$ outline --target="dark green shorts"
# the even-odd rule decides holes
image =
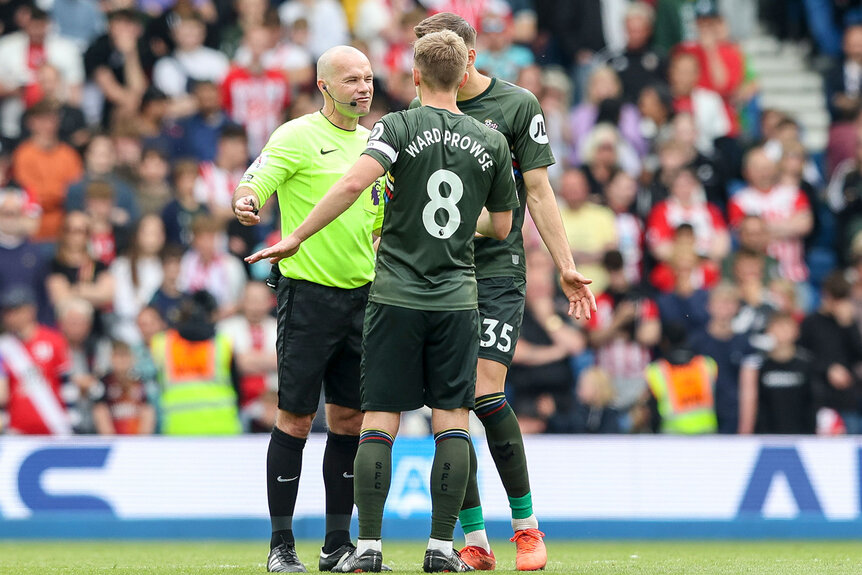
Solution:
[[[525,302],[525,280],[509,277],[478,279],[478,300],[481,323],[481,339],[478,357],[494,361],[509,367],[512,361],[523,318]]]
[[[276,286],[278,331],[277,343],[278,363],[278,408],[296,414],[311,414],[317,411],[322,386],[326,403],[357,409],[361,406],[359,389],[362,328],[370,284],[354,289],[335,288],[306,281],[280,277]]]
[[[361,405],[364,411],[400,412],[418,409],[424,405],[438,409],[473,408],[476,374],[476,360],[479,341],[478,312],[474,310],[448,311],[425,311],[369,302],[365,315],[362,368]]]

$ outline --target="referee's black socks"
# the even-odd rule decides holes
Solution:
[[[326,534],[323,549],[323,553],[331,553],[342,545],[350,542],[349,530],[354,501],[354,464],[360,436],[336,434],[329,430],[323,460],[323,475],[326,497]]]
[[[267,455],[267,490],[269,509],[272,525],[271,549],[283,543],[294,545],[294,538],[292,527],[292,519],[294,512],[302,466],[302,457],[306,439],[294,437],[275,427],[272,432]]]

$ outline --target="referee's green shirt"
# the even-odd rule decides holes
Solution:
[[[333,125],[318,111],[283,124],[272,135],[260,155],[246,171],[241,184],[253,190],[261,205],[277,190],[283,237],[295,230],[335,182],[343,176],[365,150],[369,131],[359,125],[355,131],[343,130]],[[285,277],[304,280],[327,286],[349,289],[368,284],[374,277],[374,253],[371,233],[381,227],[383,212],[380,184],[376,184],[365,191],[353,205],[333,222],[304,242],[299,252],[295,256],[281,260],[279,267]]]

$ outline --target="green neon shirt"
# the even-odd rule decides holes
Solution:
[[[249,187],[256,195],[262,206],[272,194],[277,192],[283,237],[295,230],[336,181],[340,179],[365,150],[369,131],[359,125],[355,131],[347,131],[335,126],[318,111],[285,123],[274,132],[259,156],[248,169],[242,179],[241,186]],[[349,289],[365,285],[374,278],[374,252],[371,233],[382,226],[383,208],[380,192],[382,180],[363,192],[359,199],[339,217],[319,232],[306,240],[295,256],[281,260],[279,267],[283,276],[328,286]]]

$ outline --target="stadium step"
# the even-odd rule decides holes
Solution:
[[[806,43],[786,43],[760,30],[755,34],[741,41],[740,44],[752,68],[756,72],[760,88],[760,108],[774,108],[786,113],[795,119],[802,127],[803,143],[811,153],[818,153],[823,151],[827,145],[830,120],[827,110],[822,77],[810,67],[809,60],[810,46]]]

